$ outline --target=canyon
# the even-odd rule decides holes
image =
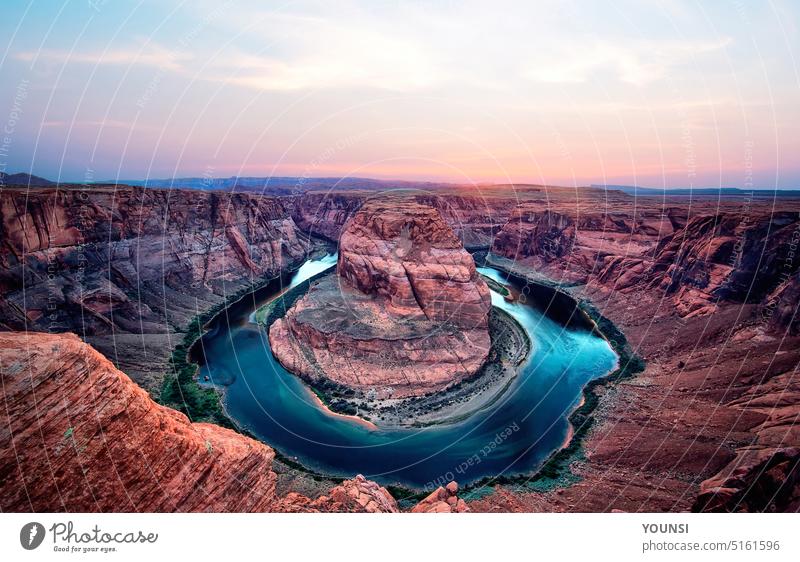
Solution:
[[[19,477],[15,467],[28,461],[40,496],[24,496],[25,485],[3,486],[1,503],[4,510],[120,509],[120,498],[130,510],[394,510],[394,504],[378,485],[356,477],[310,494],[293,491],[277,497],[271,448],[223,428],[195,423],[152,402],[137,384],[155,394],[169,368],[169,355],[194,317],[266,278],[291,269],[322,244],[317,237],[338,241],[364,205],[387,197],[377,191],[315,191],[283,197],[115,186],[86,188],[4,188],[1,194],[0,317],[4,330],[29,331],[28,335],[2,334],[2,373],[17,409],[4,425],[14,430],[4,436],[3,481]],[[702,197],[633,197],[620,191],[532,186],[483,186],[479,188],[440,187],[433,193],[392,194],[436,211],[466,249],[487,252],[486,262],[538,283],[547,283],[600,311],[624,333],[631,351],[646,360],[646,370],[635,377],[592,388],[598,405],[585,420],[584,452],[551,487],[495,482],[491,493],[463,498],[471,511],[732,511],[797,510],[800,506],[798,433],[800,341],[799,298],[800,201],[793,199]],[[113,451],[132,471],[105,485],[95,470],[109,463],[98,426],[68,422],[99,408],[100,391],[119,378],[126,382],[122,403],[138,404],[136,425],[150,430],[150,441],[160,443],[163,431],[180,443],[152,453],[183,455],[163,475],[171,484],[167,494],[152,483],[128,501],[125,483],[138,482],[143,468],[129,451]],[[412,303],[407,290],[367,284],[383,268],[372,269],[340,253],[346,283],[328,289],[369,301],[378,295],[402,308]],[[243,481],[264,491],[256,499],[218,473],[223,466],[248,467]],[[43,397],[53,401],[45,412],[30,411],[32,395],[19,376],[26,371],[25,381],[40,380]],[[447,491],[437,491],[421,510],[443,511],[454,503]],[[200,467],[209,479],[198,490],[181,465]],[[118,436],[131,432],[123,408],[104,425],[117,425]],[[61,486],[76,479],[87,483],[66,494],[71,503],[57,504]],[[30,332],[74,332],[113,361],[114,365],[73,337]],[[16,437],[43,425],[49,430],[22,442]],[[465,327],[480,324],[480,314],[467,314]],[[85,446],[93,462],[84,465],[78,450]],[[77,375],[55,377],[70,365]],[[58,402],[59,393],[74,398],[69,405]]]
[[[295,492],[282,495],[277,492],[278,476],[274,469],[275,453],[269,446],[233,431],[211,424],[190,422],[183,414],[154,403],[143,389],[116,368],[105,357],[72,334],[40,334],[0,333],[0,371],[4,409],[0,446],[5,453],[0,459],[0,505],[4,511],[95,512],[353,512],[388,513],[400,511],[396,501],[386,489],[360,475],[340,482],[312,498]],[[452,503],[460,502],[460,511],[468,509],[454,493]]]
[[[635,212],[624,213],[625,205],[614,205],[614,215],[598,216],[574,199],[569,206],[544,209],[535,204],[521,206],[495,240],[490,257],[522,275],[559,280],[574,297],[589,301],[624,332],[632,348],[648,362],[644,374],[596,392],[599,400],[597,420],[588,435],[585,460],[574,463],[570,471],[582,480],[575,485],[545,493],[511,494],[501,488],[494,498],[477,502],[477,510],[623,511],[765,511],[796,511],[800,506],[798,485],[797,374],[800,357],[797,323],[797,244],[800,239],[800,215],[797,201],[782,201],[778,212],[768,202],[745,200],[700,200],[690,211],[675,198],[666,204],[638,197]],[[571,213],[574,204],[587,213]]]
[[[313,244],[296,226],[284,202],[275,198],[212,192],[156,190],[125,186],[87,188],[64,186],[43,189],[7,188],[0,195],[0,238],[0,325],[7,330],[75,332],[115,362],[139,384],[154,394],[159,391],[171,352],[194,317],[240,292],[303,261]]]
[[[288,511],[313,509],[316,504],[301,497],[278,498],[275,492],[277,477],[272,468],[275,453],[266,445],[213,424],[191,423],[183,414],[155,404],[140,387],[113,366],[106,358],[71,334],[60,335],[0,333],[0,367],[2,371],[5,429],[0,444],[4,451],[15,451],[16,455],[3,455],[0,470],[4,484],[0,490],[0,503],[5,511]],[[383,489],[371,486],[362,478],[343,487],[357,486],[371,498],[363,508],[397,510]],[[333,497],[349,497],[347,491],[334,490]]]
[[[347,224],[341,235],[336,275],[319,281],[280,319],[270,327],[269,336],[275,355],[286,368],[313,381],[327,379],[349,388],[383,397],[405,398],[441,391],[475,374],[487,359],[490,346],[488,315],[491,304],[488,287],[478,274],[473,260],[435,208],[390,197],[366,202]]]

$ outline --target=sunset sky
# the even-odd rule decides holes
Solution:
[[[10,2],[3,4],[0,88],[0,163],[8,173],[22,171],[65,181],[160,178],[179,176],[347,176],[466,182],[521,182],[557,185],[600,183],[677,187],[800,188],[800,8],[795,1],[754,2],[657,0],[651,3],[615,0],[602,9],[594,2],[398,2],[102,1]]]

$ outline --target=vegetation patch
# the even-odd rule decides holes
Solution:
[[[510,293],[508,289],[504,285],[489,277],[485,275],[481,274],[481,276],[490,288],[503,296],[508,296]]]
[[[218,389],[201,386],[197,379],[198,365],[190,359],[189,354],[195,342],[201,338],[205,330],[205,326],[212,321],[229,306],[257,290],[264,287],[281,277],[265,279],[244,287],[223,301],[192,319],[189,324],[181,342],[174,349],[170,359],[170,370],[165,376],[158,402],[186,414],[192,422],[209,422],[231,429],[237,430],[235,425],[224,411],[221,400],[222,396]]]

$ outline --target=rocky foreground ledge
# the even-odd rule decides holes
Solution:
[[[337,274],[320,281],[281,319],[272,324],[269,334],[271,348],[280,362],[289,370],[315,383],[325,380],[381,398],[401,398],[426,395],[443,390],[475,374],[488,358],[491,344],[487,321],[491,302],[489,289],[477,272],[472,258],[436,209],[408,199],[390,198],[367,202],[348,224],[341,236]]]
[[[204,423],[191,423],[184,414],[156,404],[129,377],[115,368],[106,358],[72,334],[0,333],[0,398],[5,406],[0,421],[4,430],[0,435],[0,509],[4,512],[173,512],[177,511],[238,512],[272,511],[283,512],[399,512],[398,504],[386,489],[360,475],[334,486],[313,498],[296,493],[279,496],[276,491],[277,473],[273,470],[274,452],[269,446],[227,429]],[[466,507],[451,493],[446,493],[445,503]]]

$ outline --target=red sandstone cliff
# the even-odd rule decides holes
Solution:
[[[600,401],[596,420],[585,443],[585,459],[569,468],[582,479],[578,484],[553,492],[516,495],[504,489],[469,506],[474,510],[593,511],[678,511],[690,509],[716,511],[797,511],[800,500],[800,458],[797,451],[798,381],[798,265],[796,249],[800,236],[800,217],[797,200],[781,201],[781,211],[773,211],[772,201],[695,200],[690,211],[686,200],[637,199],[635,210],[627,208],[623,197],[615,200],[613,225],[603,218],[611,214],[586,201],[529,202],[521,206],[494,242],[493,253],[509,260],[503,263],[533,277],[537,274],[581,283],[568,291],[588,299],[624,332],[633,350],[648,362],[644,373],[614,386],[596,390]]]
[[[660,211],[657,202],[644,200],[631,214],[618,209],[614,214],[580,206],[554,205],[558,210],[543,207],[543,203],[531,202],[519,205],[495,239],[492,248],[492,254],[512,261],[514,265],[563,281],[585,284],[593,290],[629,293],[655,289],[669,297],[682,317],[711,314],[719,302],[767,303],[771,297],[776,308],[779,300],[783,303],[775,320],[782,318],[789,322],[790,299],[780,297],[793,295],[791,278],[800,267],[800,260],[791,258],[800,237],[800,213],[793,211],[774,212],[768,208],[748,209],[746,213],[734,212],[729,203],[727,212],[710,213],[709,203],[697,205],[692,216],[684,221],[686,211],[669,206]]]
[[[420,191],[412,191],[407,194],[408,198],[418,203],[436,208],[466,248],[489,248],[494,236],[506,222],[517,204],[513,196],[499,196],[490,192],[482,193],[476,188],[465,188],[457,191],[443,191],[435,193]],[[308,232],[338,242],[345,225],[365,202],[372,199],[377,200],[393,197],[394,192],[331,191],[327,192],[311,192],[292,198],[292,216],[299,227]]]
[[[315,500],[294,494],[279,498],[275,493],[277,475],[271,470],[275,452],[264,444],[215,425],[189,422],[185,415],[154,403],[148,395],[100,354],[73,335],[0,333],[0,368],[4,431],[0,435],[0,507],[4,511],[169,511],[397,511],[397,505],[387,490],[359,476],[335,487],[327,494]]]
[[[687,204],[686,199],[632,198],[612,193],[550,189],[523,195],[521,202],[506,196],[496,215],[467,195],[466,226],[484,224],[483,234],[505,224],[493,251],[552,277],[587,283],[581,290],[625,332],[634,347],[647,361],[647,370],[635,379],[601,390],[597,421],[585,445],[586,459],[571,468],[582,477],[578,484],[547,494],[522,494],[503,489],[469,506],[474,510],[602,511],[614,508],[628,510],[798,510],[797,414],[798,300],[797,241],[798,223],[782,211],[798,211],[797,201],[782,200],[774,221],[771,204],[708,200]],[[220,288],[241,280],[260,259],[243,251],[261,231],[257,220],[249,233],[250,212],[219,222],[210,231],[194,229],[194,223],[210,224],[211,208],[225,207],[228,195],[193,194],[189,206],[174,205],[186,192],[119,190],[134,195],[118,210],[109,189],[95,188],[79,206],[69,191],[57,198],[51,188],[31,191],[32,206],[14,189],[3,190],[0,259],[0,318],[11,328],[24,317],[20,288],[23,277],[32,297],[28,310],[45,310],[52,291],[42,288],[50,262],[58,265],[55,296],[64,294],[65,318],[83,318],[89,328],[102,331],[111,318],[120,348],[130,348],[167,322],[151,318],[189,317],[219,301]],[[370,509],[382,504],[381,494],[370,499],[361,496],[372,488],[354,479],[319,498],[280,498],[275,510]],[[5,454],[14,450],[55,498],[40,437],[26,432],[31,414],[0,443]],[[20,490],[16,459],[2,462],[3,501],[26,502],[9,493]],[[81,215],[96,212],[92,229],[80,228],[92,240],[82,254],[70,240],[70,222],[85,224]],[[320,219],[335,240],[361,203]],[[149,338],[146,350],[120,358],[137,368],[164,371],[156,363]],[[1,354],[3,377],[14,377],[21,350]],[[299,216],[313,206],[313,193],[292,204],[292,216],[305,228]],[[128,224],[150,225],[140,252],[137,234],[125,243]],[[126,339],[122,321],[141,318],[144,334]],[[21,247],[53,239],[58,243],[33,252],[23,268]],[[223,461],[263,466],[255,454],[246,454],[235,452]],[[63,461],[63,446],[55,458],[66,473],[82,475],[81,467]],[[95,395],[89,386],[81,386],[81,394],[96,400],[87,407],[99,410],[105,396]],[[115,349],[109,336],[91,336],[113,358]],[[185,284],[195,278],[211,280],[212,291]],[[93,283],[83,300],[69,289]],[[536,232],[550,232],[556,243],[544,244]],[[99,477],[97,468],[88,471],[80,486]],[[35,343],[33,334],[29,348],[42,356],[47,348]],[[61,439],[71,426],[59,412]],[[226,252],[226,260],[215,261],[208,248]],[[160,259],[164,259],[166,288],[160,288]],[[128,496],[120,496],[114,509],[128,509]],[[286,214],[265,222],[291,225]],[[52,208],[42,204],[42,192],[58,203]],[[447,222],[461,235],[451,216],[437,205]],[[204,433],[183,418],[184,431]],[[69,408],[85,414],[76,396]],[[122,442],[132,428],[114,430]],[[551,260],[553,247],[570,250]],[[135,474],[143,474],[138,458],[132,457]],[[547,210],[567,218],[544,219]],[[156,281],[135,287],[137,277]],[[76,276],[80,262],[89,279]],[[31,405],[30,393],[16,401]],[[280,241],[281,255],[293,253]],[[236,232],[218,226],[234,222]],[[196,497],[185,505],[204,506]],[[30,436],[19,445],[14,435]],[[194,204],[205,210],[196,218]],[[161,414],[166,421],[181,414]],[[229,502],[257,502],[239,497]],[[175,502],[172,492],[162,503]],[[281,237],[282,227],[269,231]],[[202,232],[216,232],[210,241]],[[514,207],[516,219],[506,220]]]
[[[71,331],[80,334],[122,365],[141,385],[156,389],[170,349],[181,339],[167,336],[184,328],[190,319],[244,287],[264,277],[274,275],[305,258],[309,245],[280,200],[262,196],[182,190],[156,190],[122,186],[82,189],[61,186],[57,189],[3,189],[0,198],[0,327],[17,330]]]
[[[401,200],[371,201],[349,222],[340,239],[339,258],[337,273],[344,282],[363,293],[384,297],[390,309],[407,316],[417,314],[420,310],[428,320],[451,323],[464,328],[485,327],[490,303],[489,290],[478,274],[472,257],[464,250],[460,241],[434,208]]]
[[[487,322],[491,302],[488,288],[478,274],[472,259],[436,210],[407,199],[390,199],[367,203],[351,220],[341,236],[337,275],[320,281],[282,318],[271,326],[269,336],[275,356],[290,370],[312,380],[323,378],[366,392],[373,391],[380,396],[403,397],[431,393],[451,385],[475,373],[487,358],[490,346]]]

